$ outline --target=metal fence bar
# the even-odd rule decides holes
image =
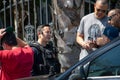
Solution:
[[[109,6],[108,10],[110,10],[111,1],[109,0]]]
[[[48,7],[47,3],[48,5],[48,0],[46,0],[46,11],[45,9],[46,13],[46,24],[48,24]]]
[[[4,10],[4,26],[6,29],[6,0],[3,0]]]
[[[37,18],[36,13],[37,15],[36,10],[36,0],[34,0],[34,5],[33,3],[34,7],[34,20],[35,32],[35,41],[37,40],[36,33],[37,31],[36,28],[37,30],[36,26],[37,22]]]
[[[10,26],[12,26],[12,4],[11,0],[9,0],[10,8]]]
[[[28,25],[32,24],[29,22],[31,21],[30,18],[31,20],[30,15],[30,0],[28,0]]]
[[[42,18],[42,1],[40,0],[40,24],[42,24],[43,23]]]
[[[15,11],[16,9],[16,23],[15,28],[16,36],[18,36],[18,0],[16,0]]]
[[[23,37],[22,35],[23,39],[25,34],[24,29],[24,0],[21,0],[21,4],[22,12],[22,27]]]
[[[89,0],[89,13],[91,13],[91,0]]]

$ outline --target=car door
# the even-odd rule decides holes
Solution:
[[[88,80],[120,80],[120,44],[119,44],[115,46],[105,52],[101,56],[97,57],[90,62],[89,64],[88,73],[87,71]]]
[[[54,79],[52,80],[120,80],[120,37],[112,41],[106,45],[89,54],[89,55],[84,58],[77,63],[62,74]]]

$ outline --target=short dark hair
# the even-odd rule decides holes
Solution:
[[[96,3],[100,1],[103,5],[108,5],[108,0],[96,0]]]
[[[41,30],[46,26],[50,27],[50,25],[48,24],[45,24],[38,26],[37,30],[37,34],[40,33],[44,32]]]
[[[16,46],[17,44],[17,42],[15,34],[12,32],[6,32],[6,34],[1,38],[1,42],[2,44],[5,43],[9,45],[10,46]]]

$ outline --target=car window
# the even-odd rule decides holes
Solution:
[[[91,77],[103,76],[107,76],[120,75],[120,45],[117,46],[106,52],[104,52],[106,53],[98,57],[97,58],[90,62],[89,67],[88,76]]]

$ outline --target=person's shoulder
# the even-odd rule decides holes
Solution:
[[[14,55],[13,50],[0,50],[0,55],[1,61],[3,59],[7,59],[9,56],[9,58]]]
[[[105,16],[101,19],[104,21],[105,19],[105,21],[109,19],[107,18],[109,17]]]
[[[0,53],[7,54],[11,53],[13,51],[11,50],[0,50]]]
[[[23,52],[26,53],[33,53],[33,49],[29,46],[24,46],[26,47],[18,47],[12,51],[20,53],[19,52],[19,50],[21,54]]]
[[[33,42],[35,43],[29,43],[29,46],[31,47],[35,47],[38,48],[43,46],[37,42]]]
[[[111,27],[113,26],[109,27],[106,27],[103,34],[106,35],[109,39],[110,37],[110,41],[111,40],[119,36],[119,29],[118,29],[115,27]]]
[[[86,15],[82,18],[84,19],[88,19],[94,16],[94,13],[90,13]]]
[[[107,31],[110,31],[119,32],[119,29],[113,26],[108,26],[104,29]]]

